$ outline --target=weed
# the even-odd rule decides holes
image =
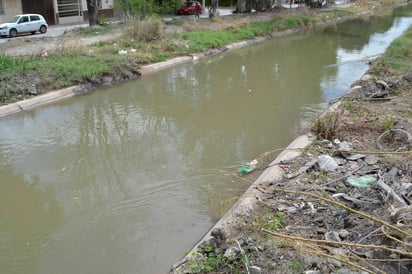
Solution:
[[[397,109],[397,112],[401,114],[404,117],[412,117],[412,110],[408,109]]]
[[[282,212],[278,211],[275,216],[263,216],[259,223],[259,227],[262,228],[272,231],[277,231],[283,228],[284,216]]]
[[[219,269],[223,264],[223,251],[219,248],[215,248],[211,246],[206,246],[206,247],[197,251],[194,255],[195,259],[188,262],[188,265],[190,269],[190,273],[208,272]]]
[[[389,47],[385,53],[378,61],[373,63],[372,68],[376,73],[391,74],[393,70],[393,72],[404,73],[412,70],[412,28],[409,28],[402,36],[394,41]]]
[[[290,263],[289,268],[292,274],[293,273],[303,273],[305,269],[304,268],[301,263],[297,260],[292,260]]]
[[[336,136],[339,126],[340,122],[339,121],[339,114],[335,112],[328,112],[323,115],[317,119],[316,119],[314,127],[312,128],[316,134],[317,138],[320,139],[326,139],[331,140]]]
[[[388,116],[383,122],[382,120],[381,126],[384,132],[387,131],[391,130],[393,127],[395,123],[395,121],[393,117],[392,116]]]
[[[161,37],[162,23],[160,19],[156,17],[151,17],[145,20],[130,20],[127,25],[125,37],[130,38],[130,37],[136,40],[147,42],[151,42],[157,40]]]
[[[352,98],[347,98],[349,99],[344,99],[343,104],[343,108],[347,111],[352,112],[358,108],[354,102]]]

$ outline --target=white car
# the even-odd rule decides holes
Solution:
[[[43,34],[47,32],[48,26],[47,22],[42,15],[36,14],[22,14],[15,16],[7,23],[0,24],[0,36],[6,36],[15,37],[19,34],[24,33],[30,33],[34,34],[38,31]]]

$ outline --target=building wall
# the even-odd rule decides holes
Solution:
[[[4,14],[0,14],[0,22],[6,22],[11,19],[14,15],[23,13],[22,0],[1,0],[3,5]],[[53,0],[53,7],[55,16],[55,20],[57,24],[71,23],[82,23],[83,21],[87,21],[87,4],[86,0],[81,0],[82,7],[82,11],[80,12],[80,16],[68,17],[63,18],[59,18],[59,14],[57,0]],[[113,10],[114,0],[100,0],[101,8],[98,9],[98,13],[100,14],[104,13],[107,17],[113,17]]]
[[[4,14],[0,14],[0,22],[6,22],[10,20],[14,15],[23,13],[22,12],[22,4],[21,0],[0,0],[1,1],[2,1],[4,12]]]

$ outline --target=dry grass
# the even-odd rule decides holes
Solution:
[[[218,31],[235,29],[239,29],[247,27],[250,25],[250,18],[248,17],[224,19],[222,17],[214,16],[207,25],[198,20],[194,20],[186,21],[182,26],[183,30],[190,32],[210,30],[214,30]]]
[[[132,20],[127,23],[125,33],[125,37],[134,39],[138,41],[150,42],[157,40],[161,37],[163,29],[163,24],[159,18],[150,18],[146,20]]]
[[[315,133],[318,139],[324,139],[331,140],[337,136],[337,133],[341,124],[339,117],[340,114],[336,112],[327,112],[316,120],[314,125],[312,129]]]

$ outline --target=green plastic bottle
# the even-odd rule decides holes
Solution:
[[[238,171],[239,175],[246,175],[244,174],[248,173],[249,169],[249,165],[245,164],[247,165],[244,166]]]

